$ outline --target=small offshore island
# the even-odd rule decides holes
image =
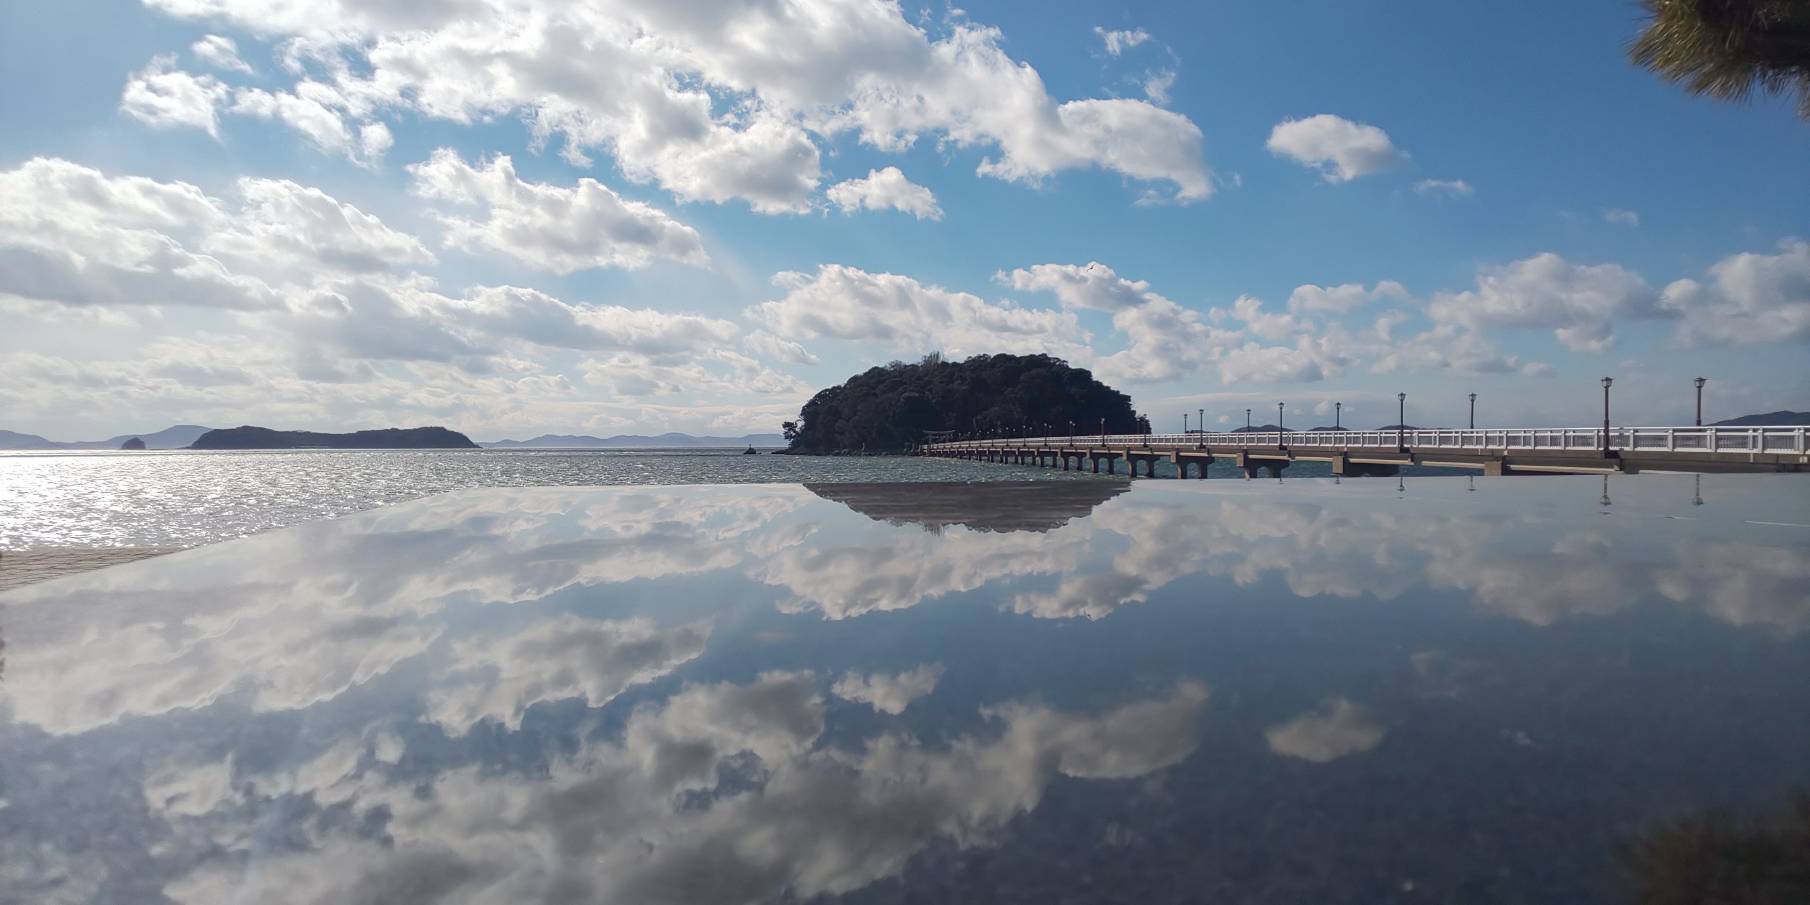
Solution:
[[[338,449],[476,449],[481,448],[464,434],[439,426],[366,430],[338,434],[307,431],[282,431],[252,426],[210,430],[198,437],[188,448],[200,450]]]
[[[914,364],[898,361],[857,374],[841,385],[821,390],[803,406],[799,419],[782,425],[790,454],[845,455],[906,453],[923,442],[928,434],[1036,431],[1043,433],[1133,433],[1148,425],[1134,410],[1129,396],[1097,380],[1088,369],[1074,367],[1052,355],[977,354],[959,362],[945,361],[940,354],[930,354]]]

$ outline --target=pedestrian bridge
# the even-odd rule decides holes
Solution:
[[[917,450],[920,455],[960,458],[1116,473],[1121,460],[1129,474],[1154,476],[1157,460],[1173,463],[1177,477],[1187,477],[1192,466],[1203,479],[1211,462],[1229,459],[1251,477],[1261,470],[1277,475],[1296,460],[1329,462],[1335,475],[1393,475],[1404,465],[1466,469],[1497,475],[1522,473],[1747,472],[1810,471],[1809,428],[1801,426],[1756,426],[1752,427],[1636,427],[1602,428],[1516,428],[1288,431],[1163,434],[1108,434],[952,440],[925,444]]]

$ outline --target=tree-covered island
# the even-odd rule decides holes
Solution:
[[[1100,382],[1088,371],[1049,355],[980,354],[955,363],[932,353],[913,365],[898,361],[870,369],[837,386],[822,390],[803,406],[798,420],[783,423],[790,452],[816,454],[906,452],[936,435],[975,436],[1079,433],[1133,433],[1147,429],[1126,395]]]

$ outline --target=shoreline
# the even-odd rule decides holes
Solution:
[[[121,548],[48,548],[0,551],[0,593],[44,581],[175,552],[174,548],[125,547]]]

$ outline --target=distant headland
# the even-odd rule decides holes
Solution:
[[[478,449],[478,445],[461,433],[440,426],[367,430],[336,434],[307,431],[282,431],[252,426],[210,430],[196,439],[188,448],[202,450],[255,450],[317,448],[328,449]]]

